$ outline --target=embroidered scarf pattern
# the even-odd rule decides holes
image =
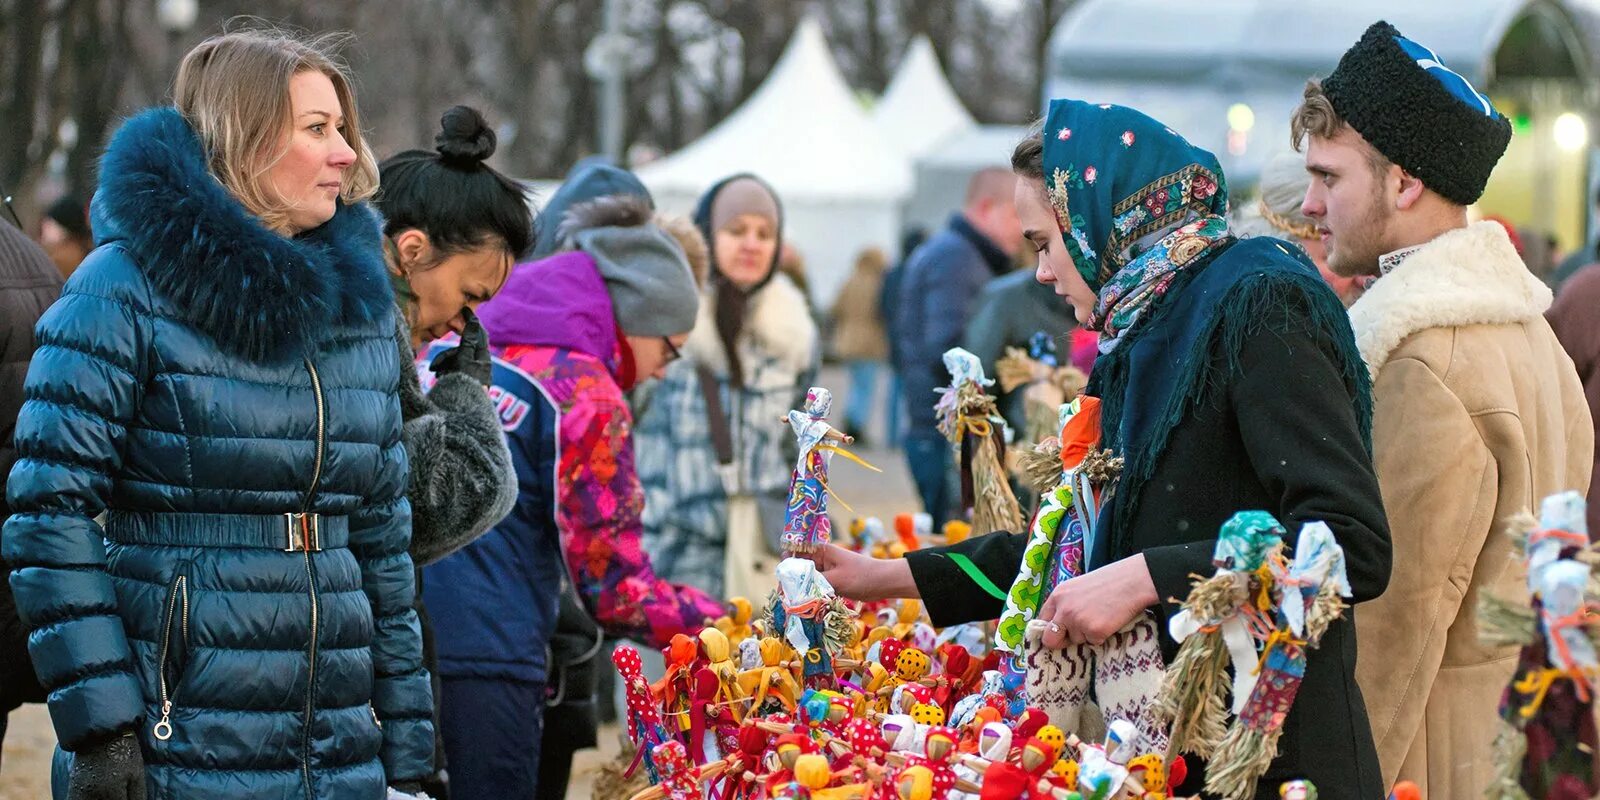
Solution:
[[[1087,327],[1101,334],[1102,351],[1109,350],[1155,300],[1165,293],[1180,270],[1199,261],[1231,237],[1225,216],[1229,195],[1220,165],[1212,154],[1187,142],[1169,128],[1132,108],[1070,100],[1052,100],[1044,131],[1043,169],[1048,194],[1068,251],[1079,273],[1099,297]]]

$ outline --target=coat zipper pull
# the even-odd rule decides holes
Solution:
[[[166,741],[170,739],[173,732],[173,728],[170,722],[170,716],[172,708],[172,702],[168,700],[163,702],[162,711],[162,715],[160,719],[153,728],[153,734],[157,740]]]

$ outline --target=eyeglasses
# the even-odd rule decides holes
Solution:
[[[664,363],[669,364],[681,359],[683,356],[679,348],[667,337],[662,337],[662,341],[664,342],[668,352],[668,356]]]

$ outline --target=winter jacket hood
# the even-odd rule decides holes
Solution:
[[[201,142],[187,121],[172,107],[147,110],[128,120],[111,139],[101,167],[102,181],[90,210],[98,243],[120,241],[132,254],[154,288],[174,301],[188,322],[213,338],[226,352],[252,360],[275,360],[300,356],[312,348],[331,317],[352,325],[370,324],[391,312],[394,300],[382,258],[380,226],[376,214],[364,205],[339,205],[332,220],[291,239],[270,231],[210,174]]]
[[[584,251],[568,251],[540,260],[517,265],[501,291],[492,299],[479,307],[478,315],[496,348],[520,345],[552,346],[576,351],[598,358],[615,372],[618,341],[612,304],[593,257]]]
[[[532,255],[535,260],[547,257],[559,249],[564,238],[560,232],[561,221],[572,206],[602,197],[622,195],[634,196],[642,199],[653,210],[654,203],[649,191],[633,173],[601,160],[585,160],[576,165],[560,188],[553,193],[541,212],[540,229]]]

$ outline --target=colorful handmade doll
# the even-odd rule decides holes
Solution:
[[[1135,800],[1167,800],[1168,774],[1163,758],[1158,754],[1146,753],[1131,760],[1128,764],[1130,777],[1138,782],[1144,788],[1144,794]]]
[[[975,754],[982,760],[988,762],[1006,762],[1010,757],[1012,738],[1012,730],[1006,725],[999,722],[988,722],[982,726],[976,740]],[[981,784],[983,776],[981,771],[974,765],[965,762],[955,767],[956,777],[974,784]]]
[[[1310,781],[1302,780],[1295,780],[1281,784],[1279,792],[1281,800],[1318,800],[1318,793],[1316,787]]]
[[[1023,744],[1018,764],[1014,765],[1003,761],[992,761],[985,770],[981,794],[981,800],[1034,800],[1051,797],[1050,785],[1044,778],[1054,764],[1049,745],[1030,738]]]
[[[1125,720],[1115,720],[1108,727],[1105,743],[1101,746],[1087,745],[1080,746],[1078,787],[1085,800],[1108,800],[1127,796],[1125,791],[1130,775],[1129,764],[1138,753],[1141,735],[1136,726]]]
[[[662,678],[652,684],[651,689],[676,735],[683,736],[690,727],[690,706],[694,696],[695,675],[700,654],[699,641],[684,634],[676,634],[664,650],[665,671]]]
[[[810,800],[858,800],[865,797],[869,789],[868,784],[858,783],[829,788],[833,781],[837,777],[826,758],[816,754],[805,754],[798,758],[793,769],[794,781],[807,789]]]
[[[929,730],[926,736],[922,753],[909,756],[906,762],[908,766],[918,765],[927,767],[930,771],[932,796],[936,798],[946,798],[949,792],[954,789],[957,779],[954,763],[956,753],[957,737],[955,731],[945,726],[935,726]]]
[[[803,734],[794,733],[781,735],[773,744],[778,766],[766,777],[765,786],[770,797],[780,797],[779,791],[794,781],[794,769],[801,755],[816,754],[816,747],[810,738]]]
[[[1269,627],[1254,627],[1257,634],[1266,629],[1263,651],[1254,669],[1258,676],[1235,721],[1212,756],[1206,777],[1206,791],[1234,800],[1253,797],[1257,783],[1276,756],[1284,722],[1303,682],[1309,649],[1316,647],[1329,625],[1339,617],[1350,594],[1343,553],[1328,526],[1317,521],[1303,526],[1297,539],[1294,562],[1284,571],[1279,557],[1269,554],[1266,559],[1267,573],[1260,595],[1275,596],[1276,607],[1262,614],[1272,620]]]
[[[845,648],[853,615],[837,596],[814,562],[797,558],[786,558],[776,567],[779,587],[770,601],[770,617],[773,629],[780,632],[803,661],[803,684],[806,688],[837,689],[837,678],[833,666],[834,656]]]
[[[788,655],[788,649],[782,641],[774,638],[765,638],[758,644],[762,665],[755,669],[748,669],[739,673],[738,680],[741,691],[751,699],[750,707],[752,716],[767,715],[779,710],[795,713],[801,692],[793,674],[784,664]]]
[[[985,378],[981,361],[970,352],[955,347],[944,354],[943,360],[952,377],[950,386],[939,390],[941,396],[935,407],[940,430],[958,450],[962,492],[962,507],[971,510],[974,536],[997,531],[1021,531],[1024,524],[1020,505],[1011,488],[1003,462],[1006,440],[1004,420],[985,388],[994,382]]]
[[[658,745],[652,752],[653,760],[660,772],[660,779],[658,784],[664,792],[665,800],[702,800],[704,795],[701,789],[699,770],[682,743],[674,740]]]
[[[1527,535],[1528,578],[1531,591],[1531,609],[1520,612],[1504,601],[1486,600],[1480,618],[1486,643],[1521,645],[1516,671],[1502,698],[1499,711],[1504,726],[1496,742],[1495,758],[1499,770],[1487,796],[1493,800],[1564,800],[1593,797],[1600,791],[1600,749],[1593,714],[1596,675],[1600,675],[1600,659],[1591,628],[1600,606],[1590,599],[1591,567],[1577,558],[1588,543],[1584,501],[1575,491],[1544,499],[1538,526]]]
[[[829,454],[838,453],[874,471],[880,471],[837,445],[853,443],[854,438],[831,427],[826,421],[831,409],[832,395],[826,388],[812,387],[808,391],[803,411],[790,411],[786,419],[793,429],[798,443],[799,455],[792,479],[782,543],[785,555],[812,553],[829,543],[831,523],[827,510]]]
[[[613,654],[613,661],[625,691],[627,727],[629,738],[635,749],[635,759],[626,772],[631,775],[642,759],[652,783],[659,783],[660,777],[652,753],[657,747],[673,739],[663,723],[660,708],[642,674],[642,664],[638,651],[629,645],[618,645]]]
[[[743,703],[747,698],[738,682],[738,671],[731,659],[732,654],[728,637],[715,628],[708,628],[701,631],[698,637],[703,657],[708,664],[708,668],[716,677],[718,684],[715,702],[730,709],[735,723],[743,723]]]
[[[1258,511],[1237,513],[1221,526],[1212,563],[1219,569],[1213,577],[1197,582],[1183,605],[1183,609],[1168,620],[1169,631],[1180,647],[1167,672],[1154,712],[1157,719],[1171,726],[1169,751],[1173,753],[1190,752],[1209,759],[1226,736],[1229,710],[1224,701],[1229,691],[1228,668],[1233,665],[1233,713],[1239,713],[1252,693],[1257,676],[1258,649],[1250,629],[1273,630],[1269,558],[1279,558],[1285,531],[1270,514]]]
[[[716,620],[714,626],[726,636],[731,647],[739,648],[744,641],[752,636],[750,624],[753,614],[753,606],[746,597],[734,597],[729,599],[729,614]]]
[[[723,760],[725,767],[712,784],[711,796],[726,800],[751,800],[759,795],[754,772],[761,767],[761,762],[771,741],[771,734],[753,720],[748,720],[738,731],[735,746]]]

